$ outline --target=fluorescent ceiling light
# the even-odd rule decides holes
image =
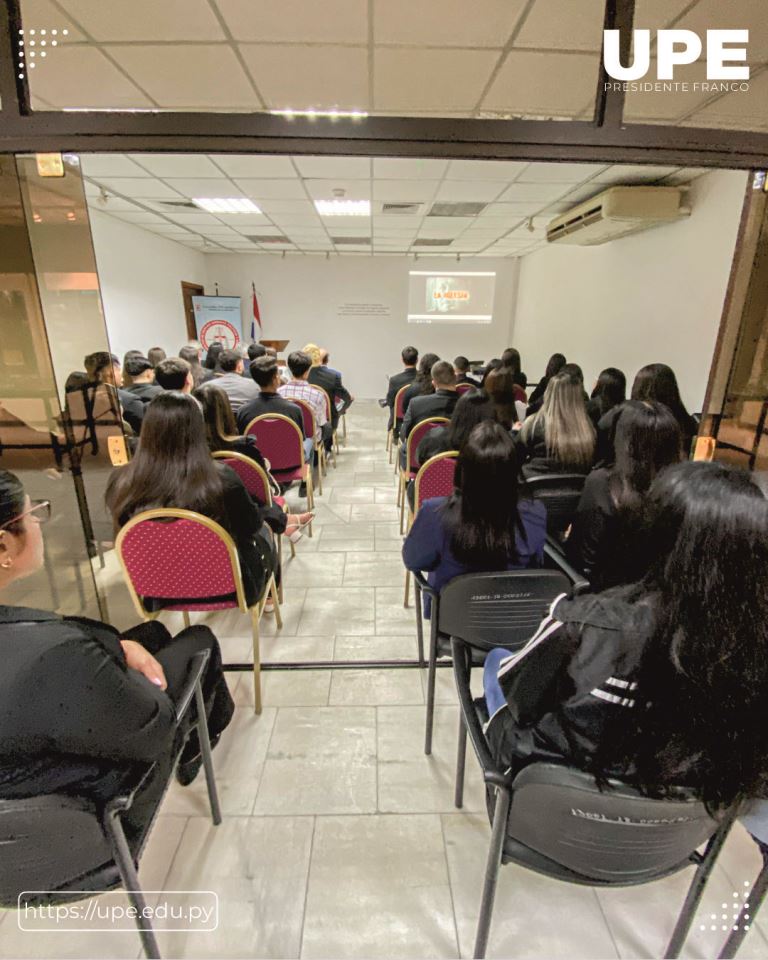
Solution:
[[[371,210],[371,204],[369,200],[351,200],[336,199],[332,200],[315,200],[314,204],[318,213],[322,216],[370,216]]]
[[[282,116],[288,119],[296,117],[341,119],[363,119],[369,116],[368,112],[353,110],[354,111],[334,110],[315,110],[311,109],[305,110],[296,110],[288,108],[280,110],[271,110],[270,113],[277,116]]]
[[[242,213],[259,214],[263,211],[249,199],[239,198],[192,198],[194,204],[206,211],[212,213]]]

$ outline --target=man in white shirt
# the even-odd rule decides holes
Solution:
[[[259,388],[253,380],[243,377],[244,362],[238,350],[223,350],[219,357],[219,365],[222,372],[212,382],[226,393],[235,416],[243,405],[254,399],[259,393]]]
[[[323,439],[330,439],[330,428],[327,417],[326,396],[321,388],[312,385],[307,382],[307,378],[312,365],[312,360],[309,354],[300,351],[296,351],[289,354],[287,362],[292,378],[289,382],[279,387],[277,392],[284,398],[290,400],[300,399],[310,405],[315,415],[316,435],[315,439],[318,443]]]

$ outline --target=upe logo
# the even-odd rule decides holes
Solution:
[[[728,30],[706,30],[707,80],[748,81],[750,77],[749,65],[735,65],[746,61],[749,30],[745,29]],[[703,44],[699,35],[692,31],[683,29],[657,30],[657,80],[674,80],[675,67],[695,63],[703,53]],[[634,61],[628,66],[621,66],[619,53],[620,43],[618,30],[604,30],[604,66],[609,76],[619,81],[634,81],[645,77],[650,69],[651,30],[646,29],[633,30]]]

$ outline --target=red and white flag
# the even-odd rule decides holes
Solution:
[[[252,307],[253,317],[251,325],[251,340],[256,341],[256,325],[258,322],[259,332],[261,335],[263,331],[257,296],[254,283],[252,283]]]

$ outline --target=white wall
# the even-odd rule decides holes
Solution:
[[[205,284],[206,276],[205,257],[198,252],[90,208],[89,212],[106,323],[112,352],[121,357],[129,349],[147,350],[154,346],[163,347],[169,355],[174,355],[187,340],[186,326],[181,289],[181,280]]]
[[[530,378],[542,376],[549,355],[562,351],[568,360],[582,364],[588,390],[601,369],[612,365],[625,371],[630,385],[639,367],[652,362],[665,362],[676,371],[684,401],[691,411],[701,410],[729,275],[747,179],[745,172],[714,171],[693,181],[690,192],[691,216],[683,221],[595,247],[552,245],[522,259],[512,342],[522,353],[523,365]]]
[[[331,365],[343,371],[345,384],[356,397],[378,398],[386,393],[385,375],[400,371],[400,350],[411,343],[421,351],[432,351],[449,360],[461,353],[474,360],[497,356],[509,343],[510,325],[514,310],[518,267],[514,260],[462,258],[461,269],[495,270],[497,274],[493,322],[486,325],[466,323],[460,326],[410,324],[406,321],[408,300],[408,271],[414,269],[413,258],[353,256],[331,258],[289,256],[283,259],[270,255],[210,254],[206,257],[209,293],[217,282],[222,295],[240,295],[243,299],[243,330],[247,338],[250,325],[251,282],[256,283],[264,338],[289,339],[288,351],[299,349],[308,341],[327,347],[331,353]],[[390,317],[352,318],[337,316],[338,306],[346,302],[382,303],[390,306]],[[446,259],[419,258],[418,269],[446,268]]]

